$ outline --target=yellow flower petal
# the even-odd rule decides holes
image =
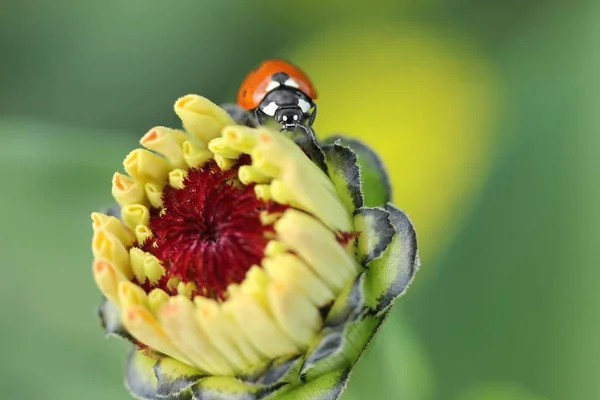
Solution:
[[[148,304],[148,300],[147,295],[143,289],[135,284],[129,281],[124,281],[119,283],[118,293],[121,307],[133,306],[133,305],[146,307]]]
[[[305,297],[318,307],[324,306],[334,299],[335,295],[323,282],[304,262],[294,255],[289,253],[280,253],[263,259],[262,265],[272,281],[286,287],[292,287],[299,291],[295,294],[299,297]]]
[[[133,243],[134,237],[132,233],[124,227],[120,220],[114,216],[110,216],[100,213],[92,213],[93,229],[102,229],[112,234],[119,240],[127,247],[131,246]]]
[[[143,263],[144,272],[146,276],[151,284],[157,284],[160,278],[164,276],[166,272],[165,268],[161,265],[160,261],[154,256],[150,254],[146,253]]]
[[[239,179],[242,184],[247,185],[255,183],[262,184],[270,182],[271,179],[267,176],[263,174],[255,168],[248,165],[244,165],[239,168],[238,175]]]
[[[183,156],[185,161],[190,168],[198,168],[205,164],[209,160],[213,159],[213,153],[206,149],[200,146],[189,141],[187,141],[182,144]]]
[[[239,335],[239,330],[224,312],[216,301],[198,296],[194,300],[196,307],[196,318],[202,330],[206,333],[208,338],[211,342],[236,370],[242,371],[259,364],[262,360],[262,356],[256,351],[243,335]]]
[[[237,159],[241,154],[240,152],[234,149],[230,146],[228,144],[222,137],[218,137],[208,142],[208,149],[213,153],[222,157],[232,159]]]
[[[146,206],[139,204],[131,204],[124,206],[121,210],[121,217],[125,225],[132,231],[139,225],[147,226],[149,222],[150,216],[149,210]]]
[[[178,99],[175,105],[175,112],[180,118],[186,131],[191,135],[203,143],[207,143],[211,140],[219,136],[221,131],[224,127],[235,123],[226,111],[216,105],[207,99],[197,95],[191,94]]]
[[[236,321],[241,331],[257,349],[268,357],[273,358],[287,354],[293,354],[299,350],[292,341],[273,320],[263,307],[251,296],[240,291],[232,298],[223,304],[223,310]]]
[[[147,197],[151,205],[156,208],[160,208],[163,206],[162,197],[162,192],[164,185],[153,182],[149,182],[144,185],[144,189]]]
[[[233,370],[225,358],[219,354],[217,350],[211,346],[209,341],[205,334],[200,330],[194,317],[195,311],[193,303],[187,298],[183,296],[171,297],[159,313],[159,320],[176,347],[190,358],[195,365],[206,371],[216,375],[229,375],[233,374]]]
[[[163,305],[165,305],[170,297],[165,291],[159,288],[154,288],[148,295],[148,307],[150,311],[151,311],[153,315],[158,315]]]
[[[159,126],[152,129],[141,138],[140,144],[146,148],[162,155],[176,168],[183,168],[187,166],[183,156],[182,145],[189,137],[183,132],[164,127]]]
[[[122,274],[128,279],[131,279],[133,275],[130,264],[129,258],[129,254],[122,242],[114,235],[102,229],[98,229],[95,233],[93,238],[92,247],[93,254],[96,259],[105,258],[117,267]]]
[[[228,126],[223,129],[222,136],[223,138],[231,148],[243,153],[249,154],[256,145],[258,138],[258,130],[252,128],[236,125]]]
[[[165,159],[144,149],[135,149],[126,157],[123,164],[126,172],[132,177],[142,183],[153,182],[164,184],[168,173],[172,168]]]
[[[319,311],[314,304],[311,303],[295,289],[290,285],[280,282],[274,282],[267,288],[267,294],[273,315],[278,324],[295,343],[303,348],[307,348],[316,335],[322,323]]]
[[[311,216],[296,210],[288,209],[275,225],[275,230],[280,240],[291,249],[312,268],[314,272],[324,280],[328,287],[337,293],[358,273],[358,267],[355,261],[337,241],[334,234]]]
[[[129,251],[131,267],[135,277],[138,282],[142,283],[146,280],[146,276],[144,268],[144,261],[146,254],[144,251],[136,247],[132,247]]]
[[[127,176],[117,172],[113,175],[112,184],[112,195],[120,206],[124,206],[137,203],[146,204],[147,202],[142,184]]]
[[[126,281],[126,277],[122,274],[116,266],[106,259],[97,259],[94,261],[93,270],[94,278],[97,285],[105,296],[116,305],[120,304],[118,289],[120,282]]]
[[[187,175],[187,171],[182,169],[176,169],[172,171],[170,171],[168,176],[169,184],[171,187],[178,189],[182,189],[184,186],[184,181]]]
[[[126,306],[122,310],[122,318],[124,326],[131,335],[142,343],[157,351],[165,354],[193,366],[193,364],[189,359],[174,346],[167,334],[147,308],[139,305]]]

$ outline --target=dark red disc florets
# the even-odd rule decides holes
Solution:
[[[167,271],[167,278],[176,277],[185,282],[194,282],[197,286],[196,294],[208,297],[224,299],[228,285],[242,282],[248,269],[255,264],[260,265],[268,239],[268,234],[273,232],[273,224],[263,225],[260,219],[261,211],[282,212],[286,207],[279,204],[256,199],[253,186],[244,186],[237,179],[238,168],[243,162],[226,171],[221,170],[214,162],[210,162],[203,167],[189,170],[182,189],[166,186],[162,195],[163,209],[152,209],[149,225],[153,235],[141,247],[158,258]],[[173,292],[166,287],[166,278],[159,285],[169,292]]]

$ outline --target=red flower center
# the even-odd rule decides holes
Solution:
[[[287,207],[271,202],[267,202],[256,198],[253,185],[244,186],[237,179],[239,167],[249,162],[245,159],[240,161],[236,166],[226,171],[221,170],[215,163],[211,162],[200,168],[188,170],[183,189],[177,189],[167,185],[162,194],[163,209],[152,209],[149,225],[153,236],[142,244],[142,249],[154,255],[160,260],[167,271],[166,276],[156,285],[169,293],[173,294],[173,290],[166,287],[169,278],[176,277],[185,282],[193,282],[198,286],[195,294],[213,298],[225,299],[227,287],[231,284],[242,282],[249,268],[255,265],[260,265],[269,236],[274,231],[273,224],[262,224],[260,217],[261,212],[266,211],[271,213],[284,211]],[[151,290],[146,281],[142,286]]]

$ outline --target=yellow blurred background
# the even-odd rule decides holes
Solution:
[[[0,167],[6,177],[0,193],[0,243],[2,256],[0,287],[1,349],[0,399],[128,399],[122,381],[126,343],[105,340],[95,313],[100,296],[91,276],[90,213],[110,204],[110,178],[142,134],[155,125],[179,126],[171,105],[186,93],[199,93],[218,103],[231,102],[245,73],[265,58],[286,57],[300,66],[313,78],[320,96],[316,131],[321,137],[340,132],[363,139],[382,155],[392,178],[395,202],[415,221],[423,264],[417,278],[358,366],[342,399],[475,400],[600,400],[600,303],[597,235],[600,170],[600,98],[600,3],[582,0],[573,2],[411,1],[334,2],[218,1],[109,0],[102,2],[6,0],[0,5]]]

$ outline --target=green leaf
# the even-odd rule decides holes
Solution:
[[[370,207],[382,206],[391,201],[392,191],[389,176],[383,163],[378,154],[360,140],[340,135],[335,135],[327,138],[322,142],[326,144],[336,143],[352,149],[357,157],[362,181],[361,184],[361,190],[363,197],[363,206]]]
[[[390,215],[388,211],[383,208],[366,208],[364,207],[356,211],[354,219],[355,230],[359,233],[357,250],[360,261],[363,267],[367,267],[372,260],[379,258],[391,242],[396,232],[390,221]]]
[[[188,397],[191,398],[190,387],[204,376],[196,369],[180,362],[170,357],[163,357],[155,364],[153,369],[158,382],[157,389],[157,393],[160,398],[173,398],[180,399]]]
[[[349,374],[349,370],[335,370],[326,374],[325,374],[316,379],[301,385],[287,392],[280,396],[274,397],[278,400],[335,400],[340,396],[346,385]]]
[[[336,142],[336,143],[326,145],[322,147],[323,152],[325,156],[325,162],[329,176],[333,183],[341,199],[347,208],[352,213],[357,209],[363,206],[363,199],[361,191],[361,178],[360,171],[356,154],[348,147],[346,147]]]
[[[145,352],[134,347],[131,352],[127,361],[126,370],[126,377],[125,382],[127,388],[136,399],[153,400],[158,399],[157,390],[158,382],[153,370],[157,360],[145,354]]]
[[[385,208],[390,216],[390,221],[396,232],[390,244],[382,255],[370,263],[365,284],[365,301],[375,314],[379,314],[387,309],[395,299],[404,293],[415,274],[419,265],[416,234],[412,224],[406,214],[391,204],[387,204]]]

